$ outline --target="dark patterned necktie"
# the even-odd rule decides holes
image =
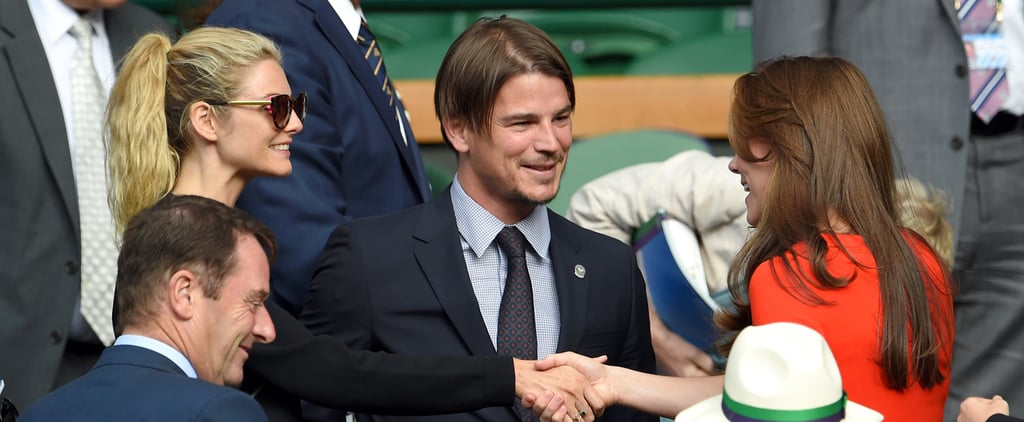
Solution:
[[[537,358],[537,342],[532,285],[526,263],[526,238],[516,227],[504,227],[497,237],[497,243],[505,254],[508,262],[508,267],[502,299],[500,303],[497,336],[497,354],[500,355],[532,360]],[[513,407],[522,421],[533,421],[537,420],[529,410],[523,408],[518,400]]]

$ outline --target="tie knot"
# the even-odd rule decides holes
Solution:
[[[513,226],[505,226],[497,236],[497,241],[504,253],[510,257],[525,257],[526,245],[525,237],[519,229]]]
[[[70,31],[73,36],[81,42],[85,40],[91,39],[92,33],[92,25],[90,21],[84,17],[80,17],[72,26]]]
[[[357,39],[358,43],[364,45],[369,45],[370,42],[375,40],[375,37],[366,21],[362,19],[359,29]]]

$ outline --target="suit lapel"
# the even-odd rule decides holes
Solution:
[[[14,77],[14,84],[21,93],[36,139],[39,143],[74,226],[79,227],[77,197],[66,130],[58,94],[49,69],[49,64],[33,22],[31,14],[25,1],[0,2],[0,28],[12,38],[2,49],[1,54],[5,55]]]
[[[438,300],[451,322],[471,353],[478,356],[494,356],[496,353],[485,324],[480,314],[478,302],[471,284],[461,250],[461,243],[455,220],[449,190],[443,196],[426,204],[419,223],[413,236],[422,243],[414,249],[414,254],[427,280],[433,289]]]
[[[551,228],[551,238],[550,251],[560,311],[561,328],[557,348],[559,352],[578,348],[586,327],[587,301],[590,283],[589,279],[597,275],[592,273],[584,273],[582,278],[578,276],[577,265],[581,266],[584,271],[592,266],[583,254],[583,247],[569,231],[571,223],[549,210],[548,215]]]
[[[399,152],[404,164],[413,176],[424,201],[428,198],[424,194],[425,183],[422,179],[423,170],[417,159],[412,156],[416,152],[415,145],[407,145],[401,134],[400,122],[396,119],[395,109],[388,105],[388,99],[382,92],[377,79],[371,72],[360,48],[355,42],[334,9],[324,0],[297,0],[313,11],[316,22],[320,30],[334,47],[342,56],[346,64],[357,79],[368,97],[372,102],[377,113],[384,123],[391,135],[392,141]],[[415,142],[411,130],[407,130],[407,134],[410,144]]]
[[[960,24],[956,9],[955,8],[954,2],[950,1],[942,0],[935,0],[939,3],[950,23],[955,29],[957,34],[960,34]]]

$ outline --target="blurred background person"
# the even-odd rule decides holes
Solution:
[[[117,73],[117,64],[139,36],[154,29],[173,35],[170,25],[150,10],[124,0],[0,0],[0,108],[0,176],[9,181],[0,190],[4,200],[0,208],[0,228],[5,241],[0,243],[0,318],[0,376],[6,383],[4,394],[24,410],[40,396],[87,372],[114,338],[110,317],[116,272],[117,252],[106,192],[102,120],[107,96]]]

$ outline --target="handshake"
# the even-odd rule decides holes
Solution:
[[[523,408],[530,409],[543,421],[570,422],[592,422],[594,418],[601,415],[606,407],[617,403],[613,388],[607,377],[606,366],[602,364],[607,360],[606,356],[591,358],[571,352],[549,355],[544,360],[532,361],[514,359],[516,382],[515,389],[516,395],[522,402]]]
[[[722,393],[724,376],[673,377],[650,374],[612,365],[605,365],[606,356],[591,358],[571,352],[549,355],[544,360],[532,361],[515,360],[516,383],[515,390],[524,408],[531,410],[543,422],[591,422],[609,407],[615,405],[625,406],[652,415],[672,417],[687,407]]]

